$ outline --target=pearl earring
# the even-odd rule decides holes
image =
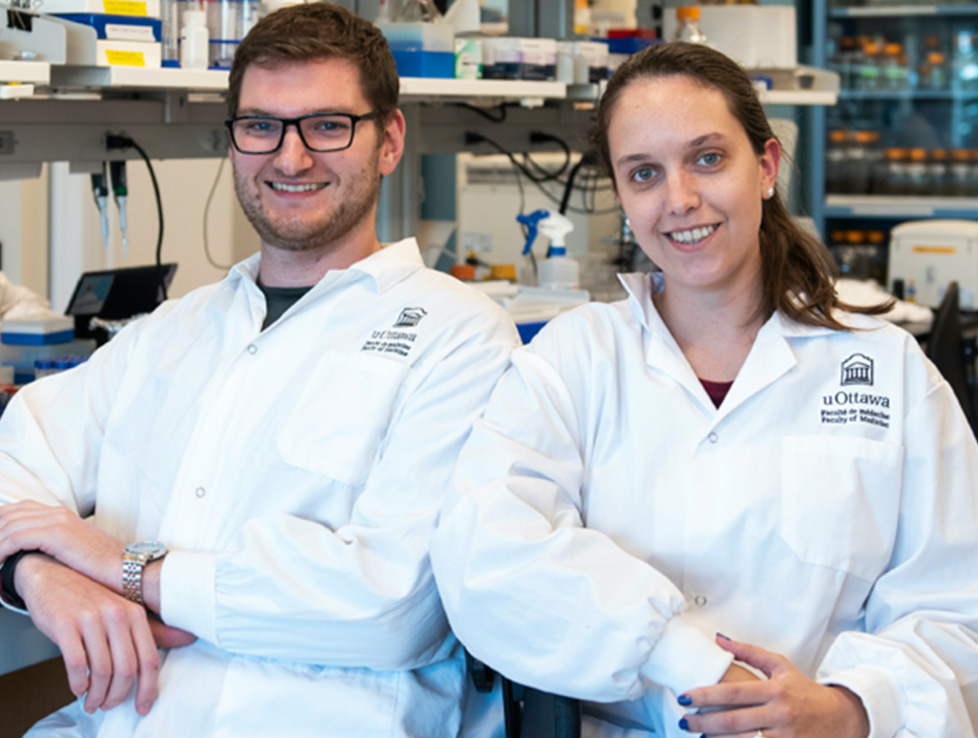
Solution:
[[[766,195],[769,198],[773,197],[773,196],[776,190],[772,187],[767,190]]]

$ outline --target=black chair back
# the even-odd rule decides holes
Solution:
[[[512,682],[496,672],[490,667],[467,653],[469,672],[478,691],[491,693],[496,677],[502,680],[502,695],[505,719],[506,738],[581,738],[581,706],[579,700],[544,692]]]
[[[950,385],[962,408],[971,427],[975,429],[975,412],[969,380],[968,361],[961,324],[959,306],[959,287],[957,282],[952,281],[948,286],[935,315],[931,330],[926,342],[926,353]]]

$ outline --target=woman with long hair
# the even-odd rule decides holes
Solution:
[[[782,152],[747,74],[723,54],[706,47],[677,43],[650,47],[618,68],[600,104],[593,139],[640,246],[662,272],[622,277],[629,296],[617,304],[585,306],[553,320],[514,360],[457,462],[459,500],[444,516],[431,548],[434,569],[452,627],[474,655],[517,682],[585,700],[586,736],[734,736],[864,738],[970,736],[978,702],[978,447],[952,392],[910,335],[874,316],[887,306],[861,309],[839,303],[833,284],[834,267],[825,247],[793,222],[776,187]]]

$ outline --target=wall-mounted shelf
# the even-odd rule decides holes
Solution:
[[[228,71],[220,70],[148,69],[121,66],[109,67],[77,67],[56,65],[51,67],[50,85],[57,88],[114,88],[148,90],[154,89],[225,92],[228,84]],[[567,95],[566,83],[513,80],[471,80],[424,78],[402,78],[400,92],[405,101],[452,98],[467,99],[564,99]]]
[[[155,90],[174,90],[222,92],[227,89],[228,71],[219,70],[148,69],[122,66],[108,67],[82,67],[48,64],[37,62],[0,62],[0,82],[32,82],[37,86],[49,85],[59,91],[74,89]],[[506,100],[521,101],[569,99],[583,101],[596,101],[599,94],[599,85],[568,85],[562,82],[510,80],[469,80],[426,78],[401,78],[401,97],[404,102],[451,100]],[[825,71],[805,68],[804,73],[816,80],[812,89],[773,89],[761,93],[762,101],[768,104],[803,105],[834,105],[837,99],[838,89],[837,76]]]
[[[406,100],[437,98],[499,98],[519,100],[526,99],[563,99],[567,97],[567,85],[562,82],[510,80],[473,80],[422,78],[401,78],[400,94]]]
[[[68,160],[93,162],[105,158],[104,133],[124,131],[140,143],[152,158],[218,157],[227,149],[223,124],[228,71],[217,70],[150,69],[127,67],[86,67],[26,62],[0,62],[0,80],[25,83],[7,86],[10,93],[20,93],[17,102],[0,100],[0,123],[9,134],[2,164]],[[447,153],[469,150],[464,133],[473,130],[516,150],[523,150],[532,131],[550,131],[575,145],[588,127],[591,111],[601,89],[598,85],[569,86],[561,82],[401,78],[401,100],[412,129],[427,131],[417,153]],[[832,105],[836,100],[838,76],[829,72],[804,68],[797,70],[778,70],[772,76],[777,86],[807,89],[778,89],[761,93],[765,104],[804,105]],[[463,108],[494,106],[506,103],[520,103],[505,112],[506,126],[497,126]],[[121,153],[127,158],[136,158],[135,151]],[[27,88],[34,85],[33,96]]]
[[[178,89],[192,91],[223,91],[227,89],[228,79],[228,72],[220,70],[151,69],[121,66],[103,67],[82,67],[55,65],[51,67],[50,83],[54,88],[108,88],[173,90]]]
[[[26,61],[0,61],[0,83],[32,83],[36,85],[45,85],[49,82],[51,66],[46,62]]]
[[[827,195],[824,213],[827,218],[877,218],[911,219],[919,217],[926,218],[956,218],[971,219],[978,218],[978,198],[910,196]]]

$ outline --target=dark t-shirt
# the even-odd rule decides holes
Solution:
[[[261,329],[264,330],[272,324],[279,318],[296,302],[313,287],[270,287],[263,285],[259,282],[258,286],[265,296],[267,307],[267,313]]]

